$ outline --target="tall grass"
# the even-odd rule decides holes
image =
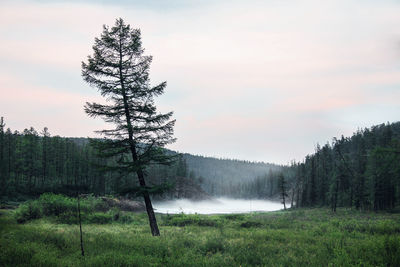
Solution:
[[[80,256],[79,243],[79,229],[77,225],[55,223],[51,216],[32,220],[22,224],[15,223],[13,211],[3,211],[0,217],[0,266],[7,266],[400,266],[400,214],[376,213],[363,213],[340,208],[336,214],[324,209],[306,209],[294,211],[230,215],[156,215],[161,223],[161,237],[152,237],[144,213],[127,213],[131,221],[123,224],[118,220],[111,220],[105,224],[93,223],[84,225],[85,258]]]

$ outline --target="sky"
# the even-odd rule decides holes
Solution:
[[[0,116],[4,116],[6,127],[19,131],[32,126],[40,132],[46,126],[51,134],[70,137],[96,137],[94,131],[109,127],[99,119],[88,118],[83,109],[85,102],[102,102],[98,91],[84,82],[81,76],[81,62],[91,55],[95,37],[100,35],[104,24],[112,26],[119,16],[134,28],[141,29],[145,54],[154,56],[149,75],[153,85],[167,80],[166,92],[155,101],[161,112],[173,111],[176,121],[175,132],[176,142],[168,147],[178,151],[201,155],[285,164],[293,160],[301,161],[307,154],[313,153],[317,144],[324,144],[334,137],[349,136],[358,129],[388,122],[397,122],[400,117],[400,2],[363,0],[291,1],[287,0],[249,1],[174,0],[170,1],[104,1],[85,0],[81,1],[47,0],[37,1],[1,0],[0,6]]]

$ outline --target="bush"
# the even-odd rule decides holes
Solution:
[[[28,201],[24,204],[20,205],[15,214],[18,223],[23,223],[27,221],[47,216],[48,217],[52,217],[57,223],[74,224],[78,223],[77,199],[58,194],[48,193],[43,193],[38,200],[32,200]],[[133,221],[133,218],[129,215],[123,213],[117,208],[110,209],[110,206],[100,198],[90,195],[80,200],[80,205],[82,217],[82,221],[101,224],[108,223],[114,221],[119,221],[123,223],[128,223]],[[99,213],[92,214],[97,211],[101,211]]]
[[[16,210],[15,217],[18,223],[23,223],[30,220],[35,219],[41,218],[42,217],[42,213],[40,207],[37,203],[38,202],[27,202],[27,203],[20,205],[20,207]]]
[[[75,212],[76,212],[77,208],[77,204],[76,200],[62,195],[59,195],[51,193],[43,193],[38,200],[38,202],[41,207],[44,216],[58,216],[63,213],[70,212],[68,213]]]

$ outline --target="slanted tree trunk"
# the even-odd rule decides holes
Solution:
[[[159,236],[160,234],[157,223],[150,197],[150,196],[146,188],[146,182],[145,184],[144,174],[141,168],[136,171],[138,177],[139,183],[142,189],[144,201],[145,201],[146,210],[148,215],[151,232],[153,236]],[[126,119],[128,128],[128,137],[133,163],[134,165],[139,161],[136,149],[136,145],[133,136],[133,132],[132,127],[130,110],[129,110],[127,97],[125,91],[124,80],[122,74],[122,63],[120,63],[120,81],[122,92]],[[122,62],[122,52],[120,52],[120,62]]]
[[[157,223],[154,211],[148,191],[146,189],[146,185],[143,171],[140,169],[136,172],[138,177],[139,183],[143,190],[143,196],[145,203],[147,214],[148,214],[149,222],[151,230],[153,236],[159,236],[160,234]],[[132,138],[129,139],[132,140],[131,149],[132,157],[134,162],[138,161],[138,159],[135,147]]]

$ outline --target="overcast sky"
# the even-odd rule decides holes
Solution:
[[[85,84],[81,77],[81,63],[92,51],[93,39],[101,34],[103,24],[113,25],[116,18],[121,17],[134,28],[140,28],[146,54],[154,56],[149,76],[154,85],[166,80],[168,84],[165,94],[156,100],[160,111],[173,111],[176,119],[175,135],[179,140],[168,148],[184,152],[212,156],[279,163],[285,164],[294,159],[300,160],[313,151],[317,143],[323,144],[342,134],[348,136],[358,129],[382,123],[399,121],[400,115],[400,3],[396,1],[341,0],[323,1],[173,1],[6,1],[2,0],[0,6],[0,114],[11,129],[20,131],[31,126],[39,131],[47,126],[52,135],[80,137],[95,136],[94,131],[105,127],[101,119],[89,119],[82,109],[85,102],[99,101],[101,97],[95,89]]]

